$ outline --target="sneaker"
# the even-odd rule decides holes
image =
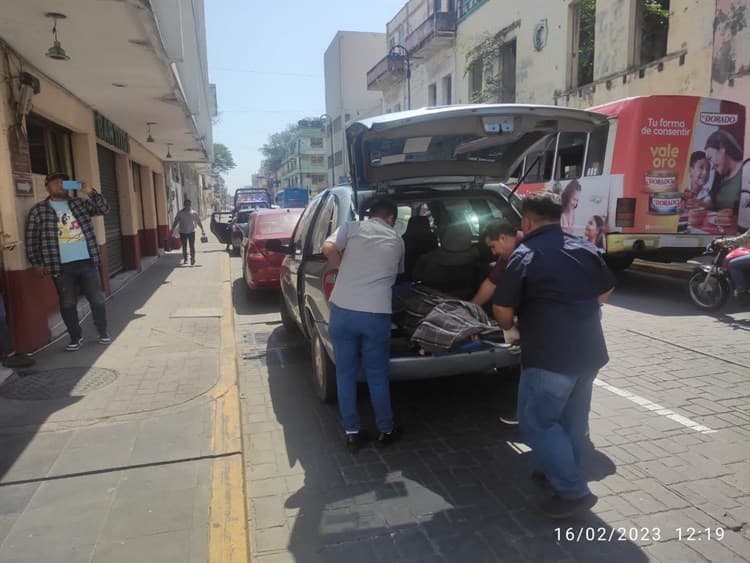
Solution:
[[[400,440],[402,432],[399,427],[394,427],[390,433],[381,432],[379,433],[376,440],[375,445],[380,448],[386,447]]]
[[[184,259],[183,257],[182,264],[187,264],[188,259],[185,257]]]
[[[77,351],[80,349],[83,342],[83,338],[80,338],[76,341],[72,341],[66,346],[65,350],[69,352],[72,352]]]
[[[513,413],[515,414],[504,416],[500,416],[499,419],[500,422],[507,425],[513,425],[511,426],[519,425],[517,414]]]
[[[102,344],[108,344],[112,342],[112,339],[108,333],[104,333],[99,335],[99,343]]]
[[[594,494],[590,493],[582,497],[574,500],[564,499],[557,494],[539,504],[539,507],[542,512],[549,517],[555,519],[562,519],[570,517],[576,514],[590,509],[597,503],[598,499]]]
[[[352,453],[356,453],[364,444],[367,440],[367,434],[364,430],[360,430],[354,434],[349,432],[345,433],[345,444],[348,450]]]
[[[195,258],[191,258],[191,265],[195,265]]]
[[[35,361],[30,355],[26,354],[14,354],[9,356],[2,360],[2,366],[10,368],[21,368],[30,367],[34,365]]]

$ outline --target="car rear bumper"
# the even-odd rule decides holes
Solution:
[[[520,361],[520,356],[515,349],[503,346],[498,346],[490,349],[471,352],[449,354],[438,356],[391,358],[390,363],[390,380],[394,381],[405,380],[429,379],[475,372],[485,372],[493,369],[518,365]]]

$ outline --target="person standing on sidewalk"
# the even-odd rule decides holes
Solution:
[[[519,388],[518,411],[521,434],[532,449],[533,477],[537,480],[546,478],[557,493],[540,505],[541,511],[553,518],[565,518],[594,506],[598,499],[590,491],[580,471],[581,458],[587,443],[586,436],[593,384],[598,372],[609,360],[601,323],[600,308],[614,289],[614,278],[596,248],[588,242],[563,232],[560,223],[562,208],[559,196],[546,192],[526,195],[522,205],[522,226],[525,236],[510,258],[505,274],[497,286],[493,301],[495,318],[503,329],[512,328],[514,315],[518,315],[521,341],[521,378]]]
[[[183,259],[183,264],[186,264],[188,259],[188,243],[190,247],[190,255],[191,265],[195,265],[195,229],[196,225],[200,227],[202,235],[206,235],[199,216],[196,212],[191,209],[191,200],[186,199],[182,210],[180,210],[177,214],[171,230],[175,231],[179,227],[179,233],[182,245]]]
[[[82,334],[77,311],[77,293],[79,289],[89,302],[101,344],[109,344],[111,339],[107,331],[107,321],[104,295],[102,290],[99,269],[100,255],[91,217],[109,213],[109,206],[105,198],[84,181],[79,192],[86,198],[71,197],[70,192],[63,189],[62,183],[69,178],[60,172],[46,176],[45,183],[49,196],[32,207],[27,217],[26,234],[26,250],[28,260],[42,277],[51,276],[59,296],[61,314],[69,333],[70,343],[65,349],[70,352],[79,350],[82,342]]]
[[[357,379],[361,369],[365,373],[379,433],[375,444],[384,446],[396,441],[400,435],[394,425],[390,399],[389,372],[392,302],[392,288],[398,274],[404,272],[404,242],[393,227],[397,216],[397,205],[387,198],[375,198],[369,205],[369,220],[347,223],[338,228],[324,243],[323,251],[328,260],[339,269],[332,295],[329,329],[335,355],[338,402],[348,449],[355,452],[367,437],[360,427],[360,421],[357,409]]]

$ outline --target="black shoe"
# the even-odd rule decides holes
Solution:
[[[193,258],[195,257],[191,258],[191,265],[195,265],[195,258]]]
[[[366,443],[367,439],[367,434],[365,430],[360,430],[356,433],[345,433],[345,443],[347,448],[351,453],[355,453]]]
[[[562,499],[559,495],[555,495],[539,504],[540,510],[547,516],[553,519],[562,519],[570,517],[580,512],[591,509],[597,503],[598,499],[594,494],[590,493],[582,497],[574,500]]]
[[[388,446],[400,440],[402,432],[399,427],[394,427],[392,431],[388,433],[383,432],[379,432],[375,443],[376,447],[383,448]]]

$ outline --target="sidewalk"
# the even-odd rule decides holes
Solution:
[[[226,432],[236,432],[227,421],[237,417],[234,359],[232,339],[227,257],[219,243],[200,245],[196,267],[182,266],[179,253],[167,253],[108,302],[109,328],[115,342],[101,347],[89,318],[84,324],[84,346],[78,353],[64,353],[66,338],[36,355],[37,365],[30,374],[8,378],[0,387],[0,562],[204,562],[217,549],[236,541],[237,530],[223,524],[230,512],[232,494],[220,488],[237,485],[237,476],[227,480],[224,469],[242,461],[239,442]],[[241,548],[230,561],[244,561]],[[231,531],[235,537],[215,539]]]

